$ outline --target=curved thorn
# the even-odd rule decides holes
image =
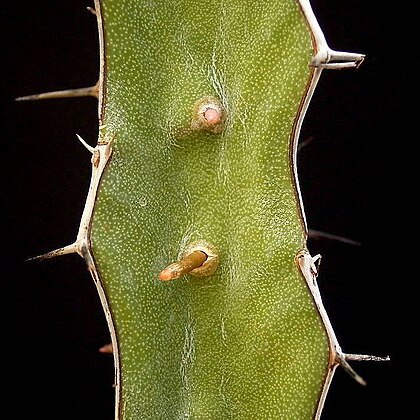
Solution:
[[[312,229],[308,229],[308,235],[310,238],[317,239],[324,239],[333,240],[348,244],[349,245],[357,246],[361,246],[361,242],[351,239],[337,235],[317,230]]]
[[[95,148],[86,143],[80,135],[76,134],[76,135],[78,139],[82,144],[89,152],[93,154],[95,150]]]
[[[44,254],[33,257],[28,258],[27,261],[48,259],[67,254],[75,253],[79,253],[79,246],[78,242],[74,242],[74,243],[64,247],[48,252]]]
[[[51,99],[62,98],[77,97],[92,96],[98,98],[99,94],[99,83],[97,83],[93,86],[82,88],[64,90],[48,92],[19,97],[15,98],[15,101],[25,101],[36,100]]]

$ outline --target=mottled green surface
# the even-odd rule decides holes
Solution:
[[[295,262],[295,256],[306,244],[292,173],[290,147],[297,116],[311,76],[309,64],[313,51],[310,33],[297,0],[155,1],[104,0],[102,4],[104,24],[106,62],[105,95],[101,136],[114,139],[114,153],[100,187],[92,224],[92,250],[109,302],[119,340],[121,369],[121,417],[128,419],[311,419],[314,415],[326,373],[329,353],[326,333],[308,288]],[[220,266],[214,276],[203,278],[189,276],[167,283],[158,280],[159,271],[178,258],[186,245],[198,238],[213,243],[220,251]],[[188,133],[193,107],[197,100],[208,95],[218,97],[227,109],[228,120],[223,134]]]

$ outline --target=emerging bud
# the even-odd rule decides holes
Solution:
[[[205,131],[217,134],[221,133],[223,131],[226,118],[226,112],[222,104],[217,98],[206,96],[197,101],[194,106],[193,117],[191,127],[194,131]]]
[[[218,266],[219,260],[218,254],[215,247],[205,241],[197,241],[188,245],[179,261],[172,263],[166,267],[160,272],[159,277],[160,281],[168,281],[176,279],[185,274],[190,274],[201,277],[205,276],[209,276],[215,272]]]

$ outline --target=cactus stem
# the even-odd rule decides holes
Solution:
[[[163,281],[167,281],[176,279],[182,276],[182,275],[190,273],[193,270],[202,266],[207,259],[207,254],[199,250],[197,250],[187,255],[186,255],[178,261],[171,264],[161,271],[159,275],[159,279]]]
[[[94,86],[72,89],[56,91],[42,93],[18,97],[14,99],[17,101],[27,101],[36,100],[51,99],[62,98],[77,97],[92,96],[98,98],[99,94],[99,83],[97,82]]]
[[[95,150],[95,148],[86,143],[86,142],[80,135],[76,134],[76,135],[78,139],[82,144],[90,153],[94,154]]]

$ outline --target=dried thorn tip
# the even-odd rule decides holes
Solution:
[[[185,256],[179,261],[173,263],[166,267],[159,275],[159,279],[163,281],[168,281],[176,279],[183,275],[188,273],[197,268],[201,267],[207,259],[207,256],[204,252],[197,250]]]

